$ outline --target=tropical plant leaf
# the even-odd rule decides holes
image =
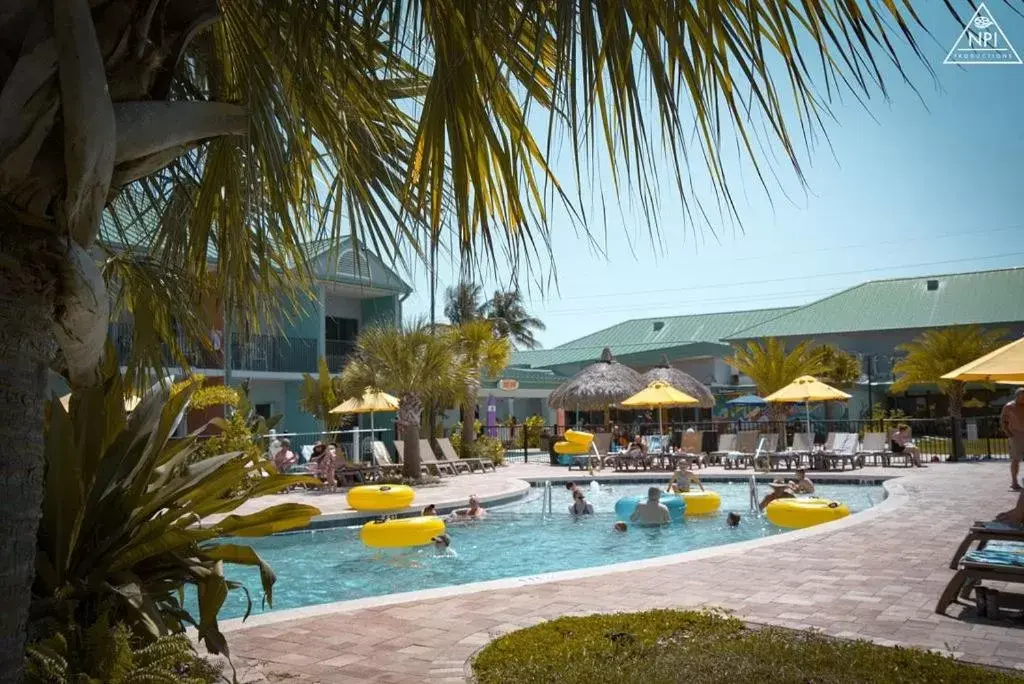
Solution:
[[[214,525],[213,529],[221,536],[255,537],[287,531],[307,526],[312,518],[319,514],[319,510],[310,505],[289,503],[276,505],[255,513],[241,516],[237,515],[229,515]]]
[[[271,567],[250,547],[231,544],[219,544],[217,545],[203,547],[204,555],[210,559],[233,563],[234,564],[255,566],[259,569],[261,581],[268,606],[272,606],[272,589],[277,577]]]

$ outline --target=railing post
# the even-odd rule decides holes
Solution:
[[[965,455],[965,447],[961,430],[961,419],[956,417],[950,417],[950,421],[952,432],[950,461],[957,461],[963,459]]]

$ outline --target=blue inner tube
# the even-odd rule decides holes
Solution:
[[[638,504],[647,500],[647,496],[630,496],[619,499],[615,505],[615,511],[619,520],[629,522],[631,516],[635,510]],[[686,503],[682,497],[663,494],[660,503],[664,504],[668,509],[673,522],[681,522],[685,513]]]

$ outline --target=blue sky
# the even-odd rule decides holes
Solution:
[[[836,120],[827,127],[831,148],[821,141],[803,156],[806,188],[781,164],[781,186],[772,187],[769,199],[754,178],[749,162],[736,165],[732,180],[742,227],[717,222],[715,236],[704,227],[697,237],[674,201],[661,205],[661,238],[652,244],[641,217],[627,208],[609,214],[607,235],[597,228],[606,255],[596,254],[561,215],[554,216],[552,245],[558,284],[541,291],[534,282],[521,282],[531,311],[548,325],[538,338],[548,348],[629,318],[760,308],[804,303],[866,280],[897,276],[957,272],[1024,265],[1024,65],[949,66],[941,63],[961,30],[938,0],[915,3],[933,37],[922,36],[923,49],[935,77],[918,64],[909,70],[920,95],[890,76],[890,101],[875,96],[866,109],[849,96],[831,106]],[[1024,55],[1024,20],[998,1],[988,4],[1010,42]],[[405,303],[406,318],[429,313],[429,279],[421,265],[409,275],[415,292]],[[457,264],[445,262],[439,267],[438,318],[443,319],[443,287],[457,281]],[[699,197],[709,201],[702,167],[693,166]],[[483,282],[488,293],[510,276],[500,269]],[[678,195],[666,169],[661,193],[668,199]],[[561,179],[569,179],[568,155],[560,155],[556,167]]]

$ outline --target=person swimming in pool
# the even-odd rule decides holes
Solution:
[[[738,527],[741,521],[741,517],[738,513],[734,512],[730,512],[727,517],[726,522],[728,527],[734,528]]]
[[[701,491],[705,490],[698,474],[685,467],[679,469],[674,472],[666,490],[671,493],[680,493],[689,492],[691,483],[697,485]]]
[[[455,522],[473,520],[479,520],[487,517],[487,512],[480,504],[478,497],[475,495],[471,495],[468,502],[468,507],[463,509],[458,509],[448,516],[448,521]]]
[[[583,490],[577,489],[573,491],[573,503],[569,508],[569,513],[574,516],[593,515],[594,510],[591,504],[587,502]]]
[[[647,526],[655,526],[667,524],[671,523],[671,518],[668,508],[664,504],[660,503],[661,491],[659,487],[650,487],[648,491],[648,498],[646,502],[639,503],[630,517],[630,521],[636,523]]]
[[[613,531],[621,533],[624,533],[628,531],[628,527],[627,523],[621,521],[617,521],[613,526]]]
[[[424,516],[435,516],[439,513],[437,513],[436,504],[430,504],[424,508],[421,515]]]

